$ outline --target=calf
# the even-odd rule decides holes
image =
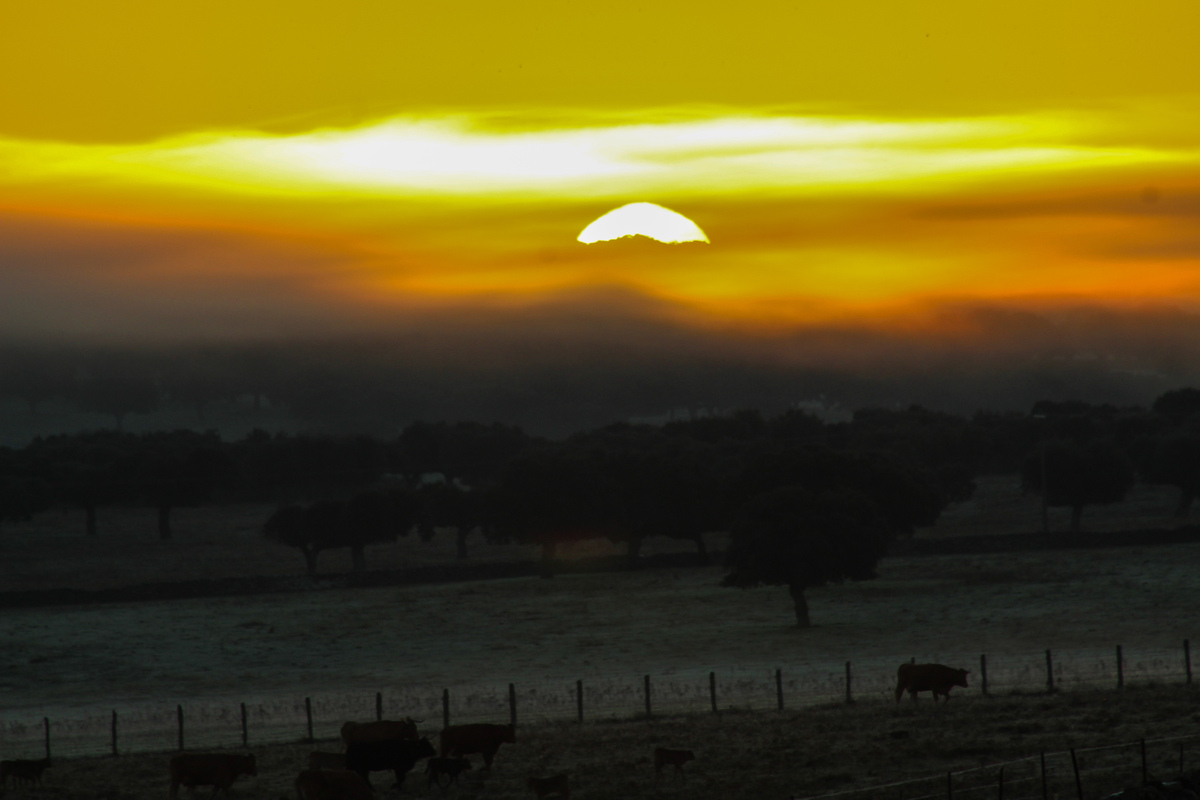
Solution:
[[[445,727],[441,733],[440,742],[440,756],[461,756],[478,753],[482,755],[485,767],[490,769],[493,759],[501,744],[506,743],[515,743],[515,730],[513,724],[503,725],[481,723]]]
[[[373,791],[367,782],[358,773],[344,770],[326,770],[308,770],[300,772],[295,783],[298,800],[373,800]]]
[[[465,758],[450,758],[434,757],[429,759],[426,770],[427,777],[427,786],[435,784],[442,788],[441,777],[444,775],[449,777],[446,786],[457,781],[458,776],[464,771],[471,769],[470,761]]]
[[[309,754],[309,770],[346,770],[346,755],[339,753],[332,753],[316,751]]]
[[[177,798],[179,786],[183,785],[193,789],[197,786],[214,786],[212,797],[222,790],[227,796],[231,786],[240,775],[253,776],[257,775],[255,755],[224,754],[180,754],[170,760],[170,775],[171,783],[169,797]]]
[[[948,702],[950,689],[954,686],[967,687],[968,670],[953,668],[939,664],[917,664],[903,663],[898,668],[898,683],[895,694],[897,704],[904,692],[908,692],[915,702],[919,691],[931,691],[935,705],[940,694]]]
[[[539,800],[549,795],[556,795],[561,797],[565,800],[569,800],[570,794],[569,780],[566,772],[546,778],[528,777],[527,785]]]
[[[369,771],[391,770],[395,773],[397,787],[402,786],[406,775],[420,760],[435,756],[436,752],[427,737],[418,740],[404,739],[396,739],[374,742],[351,742],[346,751],[346,769],[356,772],[369,784]]]
[[[52,765],[50,759],[29,760],[21,759],[5,761],[0,761],[0,787],[6,786],[9,778],[12,778],[14,788],[19,781],[33,785],[40,785],[43,772]]]
[[[683,769],[683,764],[695,758],[693,750],[679,750],[663,748],[656,748],[654,752],[654,760],[656,775],[656,783],[660,778],[664,766],[674,766],[676,774],[685,780]]]

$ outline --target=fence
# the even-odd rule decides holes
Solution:
[[[666,714],[712,712],[731,709],[763,711],[866,699],[882,700],[893,697],[897,662],[919,660],[914,656],[888,656],[853,661],[811,659],[778,669],[677,670],[622,679],[584,679],[515,684],[396,687],[380,692],[322,694],[305,697],[262,697],[249,701],[216,698],[177,705],[149,705],[89,712],[49,710],[30,719],[0,710],[0,752],[7,758],[36,758],[44,755],[79,756],[247,746],[336,739],[343,721],[412,716],[428,727],[480,721],[511,722],[632,717]],[[1186,640],[1181,648],[1112,648],[1054,653],[1047,651],[997,655],[923,654],[920,659],[970,668],[972,687],[955,692],[1005,693],[1192,682],[1190,647]],[[1025,780],[1015,772],[1009,772],[1007,781]]]
[[[883,800],[970,800],[977,798],[998,798],[1002,800],[1048,800],[1052,798],[1083,798],[1109,794],[1115,787],[1144,785],[1150,780],[1182,775],[1190,762],[1193,769],[1200,767],[1200,735],[1164,739],[1142,740],[1107,746],[1067,750],[969,769],[882,785],[808,797],[803,800],[864,800],[868,798]]]

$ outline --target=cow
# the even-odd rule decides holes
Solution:
[[[295,783],[298,800],[373,800],[373,790],[359,773],[345,770],[306,770],[299,773]]]
[[[341,737],[347,746],[352,742],[365,742],[380,741],[392,739],[410,739],[414,740],[418,738],[417,723],[421,721],[408,717],[399,721],[385,720],[363,723],[348,721],[341,728]]]
[[[331,753],[318,751],[314,751],[309,754],[309,770],[345,770],[346,766],[345,755],[341,753]]]
[[[556,795],[561,797],[565,800],[569,800],[570,794],[569,780],[566,772],[545,778],[528,777],[527,785],[539,800],[549,795]]]
[[[897,704],[906,690],[916,702],[919,691],[931,691],[935,705],[940,694],[948,702],[950,689],[954,686],[967,687],[968,670],[954,668],[939,664],[919,664],[903,663],[898,668],[898,683],[895,693]]]
[[[442,730],[440,740],[440,757],[461,756],[478,753],[483,756],[485,767],[490,769],[493,759],[501,744],[508,743],[515,743],[515,730],[513,725],[500,725],[484,723],[448,726]]]
[[[686,762],[694,760],[695,756],[693,750],[683,750],[663,748],[656,748],[654,752],[654,762],[656,775],[655,781],[661,780],[661,774],[664,766],[673,766],[677,775],[682,779],[686,779],[683,770],[683,766]]]
[[[0,761],[0,787],[6,786],[10,777],[15,788],[18,781],[30,784],[40,785],[43,771],[52,766],[50,759],[29,760],[23,759]]]
[[[456,782],[460,773],[471,769],[470,761],[465,758],[450,758],[434,757],[429,759],[426,769],[427,779],[427,786],[435,784],[442,788],[441,778],[444,774],[450,778],[445,785]]]
[[[369,784],[369,771],[391,770],[395,773],[397,787],[402,786],[407,773],[413,769],[418,761],[435,756],[436,752],[428,738],[423,738],[418,740],[398,739],[370,742],[351,742],[346,751],[346,769],[356,772]]]
[[[255,755],[223,754],[179,754],[170,760],[170,776],[171,780],[170,797],[177,798],[180,784],[191,788],[209,785],[214,787],[212,797],[222,790],[228,797],[230,787],[240,775],[257,776]]]

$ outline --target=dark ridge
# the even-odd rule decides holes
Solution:
[[[1170,529],[1151,529],[1104,532],[1077,532],[1001,534],[969,536],[940,539],[909,539],[896,542],[889,553],[894,556],[919,556],[998,553],[1025,551],[1087,549],[1138,546],[1156,546],[1200,542],[1200,525]]]

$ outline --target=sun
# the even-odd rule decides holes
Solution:
[[[708,238],[698,226],[683,215],[653,203],[638,202],[622,206],[605,214],[587,226],[577,237],[578,241],[588,244],[596,242],[641,235],[666,243],[697,242],[709,243]]]

